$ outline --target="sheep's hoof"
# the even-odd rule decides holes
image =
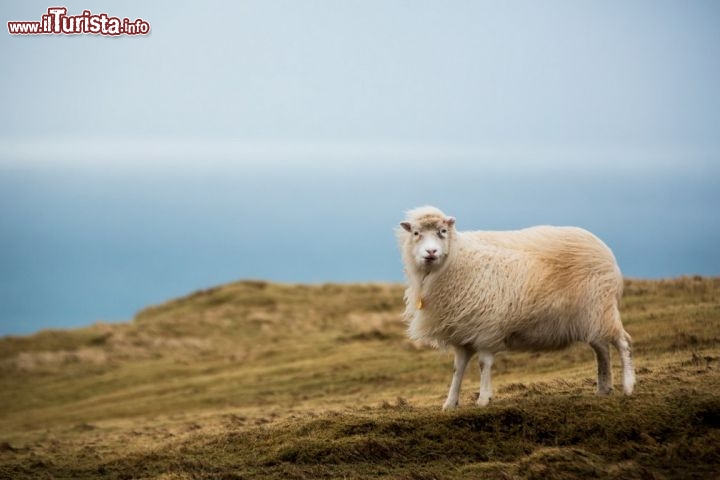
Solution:
[[[612,387],[608,388],[598,389],[597,388],[596,393],[599,396],[607,396],[611,395],[613,391],[612,388]]]
[[[476,400],[476,405],[480,407],[484,407],[488,405],[489,404],[492,397],[478,397],[477,402]]]
[[[446,401],[442,408],[443,411],[447,411],[457,409],[458,407],[458,401],[450,402],[451,401]]]

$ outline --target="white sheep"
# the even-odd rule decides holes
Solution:
[[[604,243],[588,231],[575,227],[538,226],[515,231],[456,231],[454,218],[433,207],[427,206],[410,210],[397,231],[407,280],[405,317],[409,324],[408,333],[412,339],[440,347],[452,347],[455,353],[453,378],[443,410],[457,407],[461,383],[468,361],[477,352],[481,368],[478,406],[487,406],[492,396],[491,369],[495,354],[504,350],[552,350],[564,348],[574,342],[588,342],[595,352],[597,361],[597,394],[609,394],[613,388],[609,344],[613,344],[620,354],[623,371],[623,392],[628,395],[632,393],[635,381],[630,335],[624,330],[618,309],[623,287],[622,276],[612,252]]]

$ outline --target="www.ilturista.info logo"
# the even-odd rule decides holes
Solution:
[[[68,16],[66,7],[50,7],[42,17],[41,21],[7,21],[9,34],[20,35],[63,34],[92,34],[116,36],[121,35],[147,35],[150,31],[150,24],[140,18],[131,21],[127,18],[121,18],[110,16],[106,13],[92,14],[90,10],[84,10],[81,15]]]

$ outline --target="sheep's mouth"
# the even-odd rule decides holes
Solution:
[[[426,263],[432,263],[438,259],[438,257],[433,255],[427,255],[429,256],[424,256],[423,259],[424,259]]]

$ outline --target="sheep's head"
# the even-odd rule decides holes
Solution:
[[[406,262],[411,262],[417,267],[425,271],[430,271],[440,268],[444,263],[450,251],[451,243],[455,233],[455,218],[446,215],[438,209],[433,207],[421,207],[408,212],[406,221],[399,223],[402,228],[399,232],[402,236],[403,254]]]

